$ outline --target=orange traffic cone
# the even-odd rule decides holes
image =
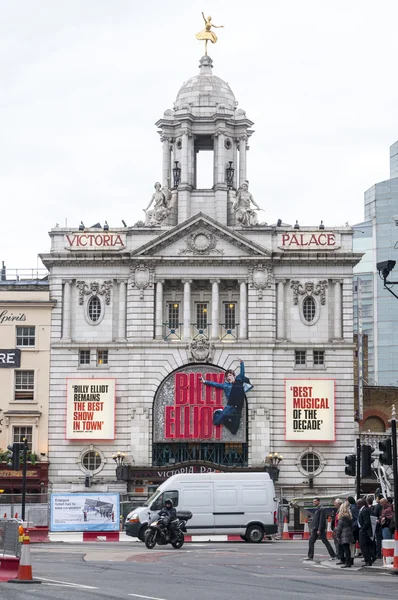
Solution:
[[[32,575],[32,571],[30,551],[30,540],[29,535],[26,535],[26,531],[24,536],[23,534],[23,541],[21,549],[21,557],[20,559],[17,577],[16,579],[12,579],[7,582],[12,583],[20,583],[25,584],[34,583],[41,584],[41,581],[33,579]]]
[[[7,518],[7,514],[5,511],[4,516],[3,518]]]
[[[289,538],[288,525],[288,521],[286,516],[284,519],[283,531],[282,535],[282,539],[291,539]]]
[[[303,539],[307,540],[308,539],[310,538],[309,531],[308,518],[306,518],[305,521],[304,528]]]
[[[327,520],[327,539],[333,539],[333,533],[331,527],[331,517],[328,517]]]
[[[18,517],[18,512],[16,512],[14,516],[15,519],[19,518]]]

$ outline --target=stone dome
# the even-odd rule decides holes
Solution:
[[[221,104],[224,109],[236,110],[236,104],[235,97],[229,85],[219,77],[212,75],[212,59],[208,56],[203,56],[200,60],[200,73],[186,81],[178,92],[175,104],[175,110],[187,109],[189,104],[196,113],[196,107],[216,107]]]

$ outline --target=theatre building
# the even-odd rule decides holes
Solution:
[[[3,263],[0,280],[0,447],[0,488],[4,491],[2,495],[2,503],[19,503],[22,490],[22,471],[12,471],[7,464],[7,446],[15,442],[20,443],[26,437],[28,445],[28,455],[26,489],[29,501],[46,501],[46,494],[48,486],[48,423],[50,340],[51,312],[54,306],[49,296],[49,284],[45,271],[25,272],[7,271]]]
[[[174,105],[155,123],[160,135],[163,166],[157,185],[149,181],[145,220],[128,227],[60,228],[50,230],[51,248],[41,257],[50,274],[50,293],[56,305],[52,313],[50,392],[50,480],[53,491],[82,491],[89,484],[92,491],[119,491],[137,499],[145,497],[158,482],[175,472],[213,470],[271,470],[286,498],[308,493],[332,493],[350,484],[344,473],[344,457],[353,451],[354,435],[352,290],[353,268],[361,256],[352,252],[352,228],[274,224],[260,222],[269,201],[247,183],[248,141],[253,133],[253,123],[238,105],[229,84],[213,74],[212,58],[205,56],[200,60],[199,71],[179,89]],[[226,369],[240,370],[240,360],[244,361],[246,397],[230,408],[229,415],[220,412],[227,402],[224,391],[207,383],[223,383]],[[200,189],[201,152],[210,152],[213,158],[212,181],[207,189]],[[113,453],[127,454],[117,480]],[[277,467],[269,460],[270,453],[284,456]]]

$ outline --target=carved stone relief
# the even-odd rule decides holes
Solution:
[[[271,288],[272,284],[273,274],[272,265],[263,265],[259,264],[249,269],[250,281],[250,287],[258,289],[258,295],[259,299],[262,299],[264,289]]]
[[[193,232],[185,240],[188,247],[180,250],[179,254],[209,255],[213,253],[216,254],[223,255],[224,251],[216,248],[218,240],[215,235],[204,228],[200,228]]]
[[[113,285],[112,281],[105,281],[101,284],[97,282],[92,282],[88,284],[84,281],[77,281],[76,286],[79,291],[79,305],[84,305],[84,296],[88,295],[97,296],[104,296],[106,306],[110,304],[110,297],[111,289]]]
[[[303,285],[300,281],[296,280],[292,280],[290,285],[293,290],[293,302],[296,306],[299,302],[299,296],[320,296],[320,305],[325,305],[326,301],[326,290],[328,286],[327,280],[322,280],[315,284],[312,282],[307,282]]]
[[[192,362],[212,362],[215,349],[215,346],[209,340],[206,336],[200,334],[194,339],[186,346],[189,356],[189,360]]]
[[[144,264],[139,264],[130,268],[133,276],[132,287],[140,290],[140,299],[144,299],[144,291],[147,287],[152,288],[154,284],[154,269]]]

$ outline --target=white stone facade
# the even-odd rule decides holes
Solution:
[[[156,124],[168,135],[164,150],[163,185],[170,186],[172,158],[181,162],[181,183],[173,193],[173,209],[160,227],[145,227],[143,223],[123,229],[77,231],[57,228],[51,231],[51,251],[41,257],[50,272],[51,299],[56,302],[52,317],[49,454],[51,482],[54,490],[84,490],[84,478],[90,471],[81,464],[82,455],[90,449],[101,457],[101,467],[93,473],[92,490],[126,490],[126,483],[116,481],[112,452],[125,451],[131,464],[147,468],[153,466],[152,433],[154,396],[163,380],[175,370],[192,363],[188,343],[202,330],[213,346],[212,364],[225,369],[237,369],[241,358],[254,388],[247,397],[247,466],[261,468],[269,451],[283,453],[279,479],[285,497],[301,496],[309,488],[309,475],[300,462],[303,454],[315,453],[319,462],[314,474],[314,490],[321,494],[346,489],[350,484],[344,473],[344,456],[353,452],[354,436],[352,294],[352,271],[360,256],[353,253],[351,228],[299,228],[258,225],[250,227],[237,226],[229,216],[238,173],[242,182],[246,177],[246,139],[251,123],[235,106],[212,104],[211,80],[205,103],[202,80],[190,106],[187,85],[179,96],[181,103]],[[332,379],[336,380],[335,442],[285,442],[285,394],[284,379]],[[113,441],[65,440],[66,378],[116,378],[116,433]],[[218,149],[215,153],[214,186],[211,190],[195,190],[195,164],[190,139],[193,130],[196,141],[202,130],[206,140],[214,139]],[[237,163],[238,147],[241,153],[234,184],[228,192],[225,174],[229,159]],[[88,306],[93,295],[101,314],[94,325],[88,316]],[[309,323],[304,316],[303,301],[310,295],[314,314]],[[80,351],[90,351],[89,364],[79,364]],[[296,351],[306,351],[305,364],[297,365]],[[108,352],[108,364],[97,363],[104,350]],[[207,319],[199,324],[198,315],[205,305]],[[227,323],[228,305],[234,309],[234,320]],[[212,67],[201,65],[203,78]],[[173,306],[179,313],[170,323]],[[191,131],[180,138],[181,127]],[[233,145],[223,143],[229,136]]]

